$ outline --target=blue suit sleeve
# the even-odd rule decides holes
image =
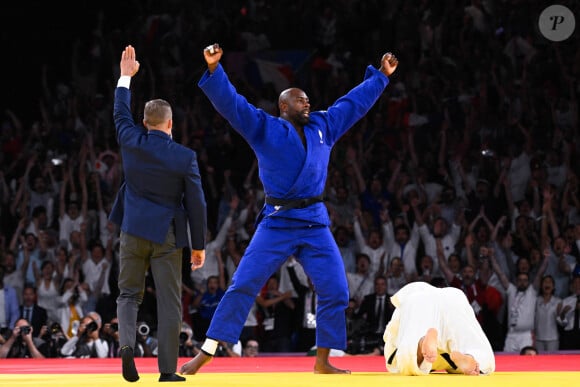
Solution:
[[[188,215],[191,237],[191,247],[195,250],[203,250],[205,245],[205,241],[207,225],[206,203],[202,186],[197,160],[194,152],[191,162],[191,166],[188,174],[185,178],[185,190],[184,205]]]
[[[115,90],[114,107],[113,116],[117,133],[117,140],[119,144],[123,144],[134,138],[135,133],[144,133],[145,129],[135,124],[130,108],[131,98],[131,94],[130,90],[124,87],[117,87]]]

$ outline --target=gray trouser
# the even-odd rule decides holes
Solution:
[[[182,319],[181,296],[182,273],[181,269],[182,261],[182,249],[175,249],[175,234],[172,226],[169,231],[164,244],[160,245],[138,237],[121,232],[120,243],[120,267],[118,283],[120,293],[117,299],[117,314],[119,325],[120,347],[127,345],[135,349],[136,335],[136,325],[139,306],[143,300],[146,273],[150,265],[155,285],[158,322],[157,336],[158,342],[158,365],[160,373],[172,373],[176,371],[179,347],[179,337]]]

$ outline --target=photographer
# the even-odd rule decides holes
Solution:
[[[108,356],[107,357],[111,358],[115,358],[119,357],[119,353],[120,345],[119,346],[118,317],[113,317],[109,323],[105,323],[102,330],[102,338],[107,341],[109,350]]]
[[[156,357],[158,354],[158,343],[157,339],[150,334],[150,328],[148,324],[144,322],[137,322],[137,331],[136,342],[135,357]]]
[[[42,359],[47,357],[47,346],[43,339],[33,337],[33,329],[25,319],[19,319],[16,323],[11,335],[0,348],[0,358],[35,358]]]
[[[39,335],[46,344],[47,348],[46,353],[46,357],[51,358],[56,358],[61,357],[61,350],[65,343],[67,342],[67,338],[59,323],[55,322],[49,327],[43,326]]]
[[[108,355],[108,343],[99,337],[99,332],[97,323],[90,317],[87,316],[82,319],[77,331],[77,335],[69,339],[64,345],[61,350],[61,354],[65,357],[72,358],[106,358]]]
[[[195,341],[193,331],[191,327],[186,322],[182,322],[182,326],[181,331],[179,337],[179,357],[191,357],[196,355],[199,351],[199,342]]]

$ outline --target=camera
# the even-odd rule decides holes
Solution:
[[[4,339],[5,340],[9,340],[7,339],[11,336],[12,332],[8,327],[3,327],[5,328],[0,328],[0,337],[1,335]]]
[[[110,328],[113,332],[117,332],[119,327],[118,324],[119,323],[112,323],[110,324]]]
[[[24,326],[20,327],[20,334],[23,336],[30,334],[31,330],[31,327],[29,326]]]
[[[182,345],[187,341],[189,337],[187,333],[185,332],[181,332],[179,335],[179,341]]]
[[[59,339],[59,337],[64,337],[62,331],[62,329],[59,323],[55,322],[54,322],[42,337],[42,339],[48,342]]]
[[[62,330],[60,324],[55,322],[51,325],[50,332],[52,335],[59,334]]]
[[[73,290],[73,292],[70,298],[70,300],[73,304],[77,302],[79,300],[80,296],[80,295],[79,291],[78,286],[75,286]]]
[[[87,333],[91,333],[97,330],[98,330],[98,326],[96,322],[95,321],[91,321],[86,327],[86,331]]]
[[[145,336],[149,335],[150,331],[150,330],[149,326],[145,323],[141,323],[137,328],[137,331],[139,335]]]

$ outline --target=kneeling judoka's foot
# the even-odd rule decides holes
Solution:
[[[434,363],[436,361],[438,353],[437,348],[437,342],[438,334],[437,330],[433,328],[429,328],[426,333],[421,342],[421,352],[423,356],[423,360],[430,363]]]
[[[469,355],[454,351],[455,352],[451,352],[450,356],[453,361],[461,372],[466,375],[479,375],[480,373],[479,365],[475,359],[470,355]]]

